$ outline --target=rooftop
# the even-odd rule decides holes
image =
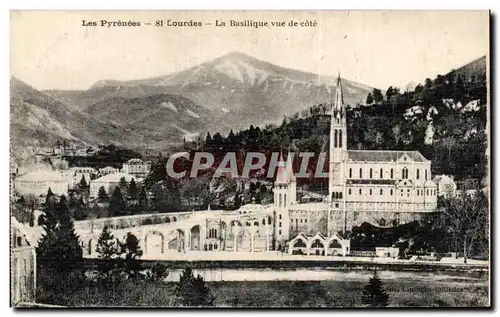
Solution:
[[[123,177],[128,182],[130,182],[133,178],[136,182],[141,180],[132,175],[120,172],[116,172],[118,173],[113,173],[105,175],[92,181],[93,182],[112,182],[110,183],[116,182],[116,183],[120,182],[121,178]]]
[[[417,162],[429,162],[419,151],[403,151],[381,150],[347,150],[348,160],[357,161],[382,162],[395,162],[399,160],[406,154],[412,161]]]
[[[27,181],[66,181],[66,179],[62,173],[58,171],[46,170],[38,170],[21,176],[16,179],[16,180]]]

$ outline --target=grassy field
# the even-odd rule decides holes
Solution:
[[[353,281],[328,281],[305,281],[231,282],[212,282],[207,284],[216,299],[215,306],[222,307],[362,307],[361,296],[363,287],[368,281],[359,280]],[[38,297],[38,302],[48,304],[82,307],[107,307],[140,306],[144,307],[159,306],[167,307],[176,306],[178,302],[173,291],[174,283],[162,283],[140,280],[136,281],[126,280],[110,288],[103,288],[87,282],[76,285],[72,280],[53,282],[43,276],[39,282]],[[390,295],[390,307],[488,307],[488,284],[486,278],[465,279],[458,277],[453,279],[430,283],[426,281],[415,279],[399,279],[383,280],[384,286]]]
[[[296,282],[279,281],[275,282],[226,282],[209,284],[217,299],[216,306],[259,307],[278,307],[289,306],[296,307],[362,307],[361,299],[362,291],[365,284],[358,281],[324,281]],[[383,284],[390,295],[390,307],[451,307],[488,306],[488,288],[486,282],[476,283],[439,283],[431,286],[425,282],[411,281],[403,283],[394,281],[390,281]]]

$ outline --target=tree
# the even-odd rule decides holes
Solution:
[[[141,249],[139,245],[139,241],[136,236],[129,232],[128,232],[124,242],[121,246],[121,253],[124,254],[125,269],[127,273],[130,278],[135,278],[138,276],[137,272],[141,270],[142,266],[137,260],[139,258],[143,255],[143,251]]]
[[[49,188],[46,197],[45,203],[44,205],[45,209],[52,210],[54,210],[55,206],[55,198],[56,198],[50,187]]]
[[[113,194],[110,199],[110,203],[108,209],[111,217],[116,216],[124,215],[125,213],[125,204],[120,187],[116,186],[114,190]]]
[[[59,222],[58,238],[58,242],[62,251],[59,260],[69,266],[68,269],[70,269],[81,262],[83,258],[83,252],[79,243],[79,239],[76,233],[67,201],[65,196],[62,195],[59,202],[58,214]]]
[[[394,139],[395,139],[395,145],[398,145],[400,141],[402,132],[401,131],[401,127],[398,123],[397,125],[393,126],[392,130]]]
[[[213,306],[214,302],[214,298],[201,276],[195,277],[194,276],[191,268],[186,268],[181,275],[180,280],[176,288],[176,294],[179,298],[182,305],[191,307],[208,306]]]
[[[149,279],[156,282],[160,282],[164,280],[168,275],[168,270],[167,266],[160,263],[155,263],[148,272],[146,276]]]
[[[118,186],[122,192],[122,196],[123,195],[127,193],[127,190],[129,186],[128,187],[128,183],[125,178],[126,177],[121,177],[119,182]]]
[[[138,198],[138,189],[134,179],[132,179],[129,185],[128,190],[128,195],[131,199],[135,199],[134,200]]]
[[[98,240],[96,251],[99,259],[107,260],[116,259],[119,255],[119,251],[116,239],[115,238],[108,227],[106,225],[102,230]]]
[[[76,203],[74,205],[74,209],[73,216],[75,220],[82,220],[86,219],[88,215],[88,211],[82,197],[80,197]]]
[[[443,201],[444,206],[437,220],[439,227],[445,230],[448,234],[452,236],[453,244],[457,245],[462,243],[464,256],[464,263],[467,263],[467,255],[471,253],[473,249],[481,250],[487,254],[489,237],[488,224],[488,198],[479,188],[474,196],[465,194],[460,198],[453,198]]]
[[[148,201],[146,192],[144,187],[142,187],[140,193],[139,191],[138,199],[139,209],[140,207],[141,211],[145,212],[148,206]]]
[[[88,187],[86,186],[88,185],[87,182],[85,178],[85,175],[82,175],[82,177],[79,183],[79,186],[82,188]]]
[[[108,196],[104,187],[105,186],[101,186],[99,189],[98,193],[98,197],[100,200],[104,200],[108,198]]]
[[[106,225],[102,230],[98,240],[96,251],[98,254],[98,258],[104,260],[103,262],[99,264],[99,279],[102,283],[107,284],[116,281],[116,276],[118,272],[118,261],[120,254],[119,246],[116,239],[111,232],[109,228]]]
[[[382,93],[380,89],[378,89],[374,88],[372,93],[375,103],[380,103],[382,102],[384,98]]]
[[[371,93],[369,93],[367,97],[366,102],[367,105],[371,105],[374,101]]]
[[[40,241],[37,250],[37,254],[38,258],[43,265],[60,272],[70,271],[80,266],[83,257],[83,253],[79,243],[78,237],[76,234],[65,195],[62,195],[58,204],[54,206],[52,210],[47,210],[43,218],[43,226],[45,234]]]
[[[211,146],[212,142],[212,138],[210,132],[207,132],[207,134],[206,138],[205,143],[207,146]]]
[[[386,307],[389,303],[389,296],[387,292],[383,288],[383,283],[379,278],[375,270],[373,276],[369,279],[369,283],[364,287],[363,292],[362,299],[362,303],[371,307]]]

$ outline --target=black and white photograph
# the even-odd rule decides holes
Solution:
[[[10,307],[15,308],[324,308],[328,309],[491,308],[491,231],[490,163],[491,156],[490,11],[255,10],[129,11],[47,11],[11,10],[10,15],[10,172]]]

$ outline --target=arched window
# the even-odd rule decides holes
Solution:
[[[311,246],[311,248],[324,248],[324,246],[322,242],[318,239],[314,240]]]
[[[383,189],[380,189],[380,195],[383,195]]]
[[[390,178],[393,179],[394,177],[393,172],[393,168],[391,168],[390,173]]]
[[[419,174],[420,169],[417,169],[416,172],[416,179],[419,179],[420,174],[419,176],[420,172]]]
[[[352,193],[351,188],[348,189],[348,194],[351,195]]]
[[[359,192],[359,194],[362,195],[362,189],[360,187]]]
[[[372,168],[370,168],[369,175],[370,180],[372,177],[373,179],[373,172]]]
[[[359,171],[359,178],[360,178],[364,177],[362,175],[362,168],[360,168]]]
[[[381,167],[380,172],[380,179],[384,178],[383,177],[383,170]]]
[[[342,142],[342,130],[339,130],[339,146],[341,149],[343,145]]]
[[[369,189],[369,194],[372,195],[372,189]]]
[[[352,168],[349,168],[349,178],[352,178]]]
[[[337,145],[338,132],[336,128],[334,131],[334,148],[337,148],[338,144]]]
[[[298,239],[294,244],[293,246],[296,247],[303,248],[307,247],[306,243],[301,239]]]
[[[393,193],[393,189],[390,189],[390,194],[392,197]]]
[[[428,176],[427,169],[425,171],[425,180],[427,180]]]

